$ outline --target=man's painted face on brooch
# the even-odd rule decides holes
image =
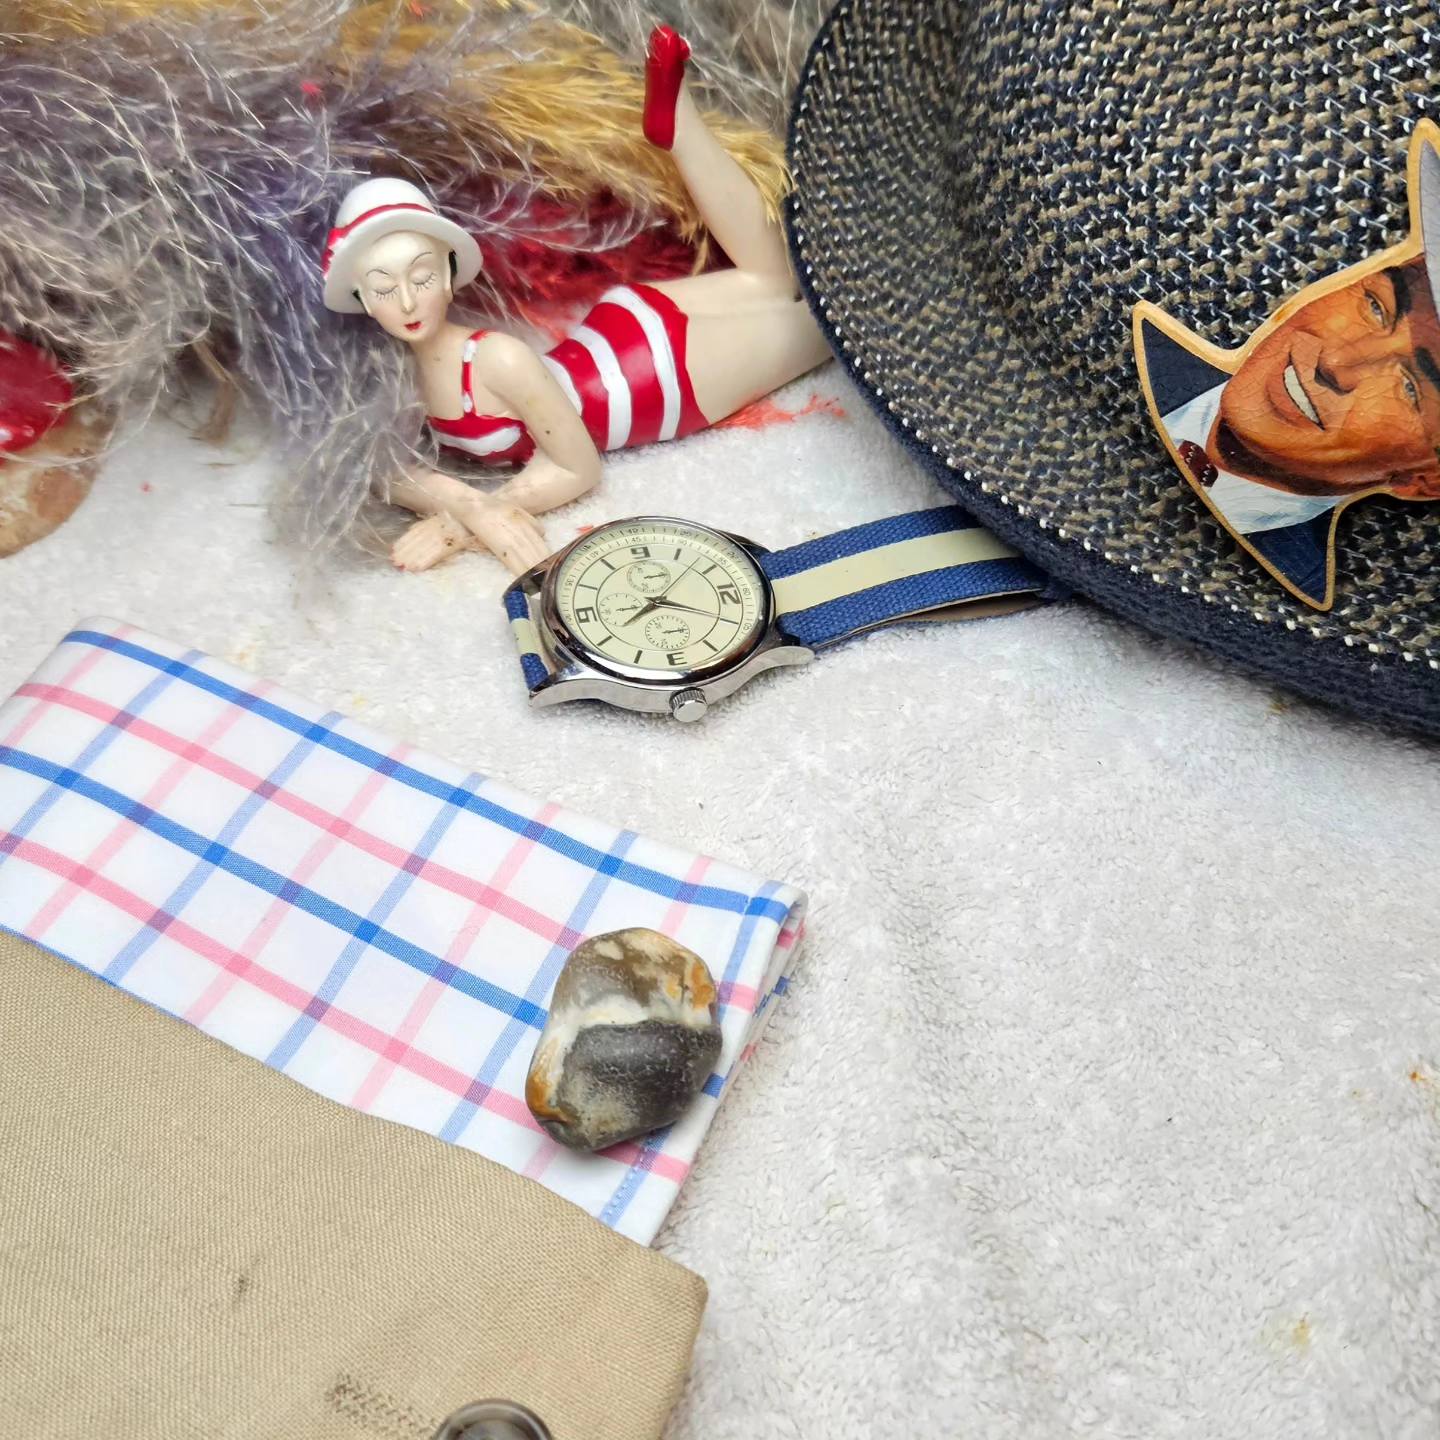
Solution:
[[[1440,491],[1440,323],[1421,259],[1368,275],[1298,307],[1258,346],[1223,390],[1213,450],[1226,469],[1302,495],[1343,495],[1382,486],[1398,495],[1430,495]]]

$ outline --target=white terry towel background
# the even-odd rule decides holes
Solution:
[[[586,707],[528,714],[498,599],[505,579],[495,562],[466,556],[423,578],[349,560],[304,602],[264,515],[264,458],[210,449],[158,426],[116,460],[75,518],[48,540],[0,565],[5,625],[0,691],[19,685],[76,616],[117,612],[516,786],[804,886],[814,899],[807,947],[790,993],[723,1112],[658,1245],[708,1277],[712,1301],[671,1440],[873,1437],[1431,1440],[1440,1430],[1440,791],[1436,748],[1316,709],[1077,604],[980,624],[883,631],[759,682],[692,728]],[[831,368],[777,397],[796,412],[817,393],[846,409],[609,457],[600,491],[545,522],[557,546],[583,525],[642,512],[688,515],[778,546],[939,499]]]

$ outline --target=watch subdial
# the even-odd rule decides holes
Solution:
[[[671,571],[666,565],[652,561],[642,561],[631,565],[626,572],[626,581],[634,591],[646,596],[657,596],[664,593],[671,580]]]
[[[692,633],[690,623],[674,615],[656,615],[643,626],[646,643],[654,648],[671,652],[683,650],[689,644]]]
[[[640,596],[622,591],[612,594],[603,596],[599,599],[598,606],[600,617],[607,627],[614,631],[631,621],[646,607],[646,601]]]

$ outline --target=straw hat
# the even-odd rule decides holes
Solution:
[[[474,279],[481,269],[481,255],[475,239],[458,225],[438,214],[430,198],[414,184],[398,178],[375,178],[356,185],[341,201],[320,262],[324,279],[324,304],[331,310],[349,314],[364,311],[358,296],[357,264],[372,243],[393,231],[411,231],[435,238],[454,253],[456,268],[453,282],[457,288]]]
[[[1148,628],[1198,642],[1296,690],[1386,720],[1440,733],[1440,506],[1374,496],[1339,517],[1333,608],[1319,611],[1280,584],[1216,520],[1167,453],[1148,412],[1131,343],[1135,305],[1150,300],[1219,347],[1239,347],[1289,295],[1410,236],[1406,146],[1440,69],[1440,27],[1417,23],[1408,8],[1361,0],[1338,6],[1287,0],[1233,0],[1178,8],[1169,0],[1093,0],[1082,7],[1021,0],[841,0],[813,47],[792,116],[790,156],[796,186],[786,214],[797,273],[836,351],[897,436],[969,510],[1058,579]],[[1433,246],[1440,203],[1432,191],[1418,208]]]

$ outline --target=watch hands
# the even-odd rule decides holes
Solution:
[[[703,616],[710,619],[715,618],[711,612],[670,600],[667,596],[649,600],[644,607],[623,623],[621,628],[627,627],[657,609],[667,608]]]
[[[628,619],[622,622],[621,628],[626,628],[658,608],[657,600],[652,599],[647,602]]]
[[[646,615],[660,608],[671,608],[709,617],[709,612],[692,607],[670,600],[668,594],[699,562],[699,556],[677,576],[667,589],[667,594],[648,601],[644,607],[623,624],[621,628],[627,627]]]
[[[665,599],[661,603],[661,608],[668,608],[695,614],[714,619],[712,612]]]

